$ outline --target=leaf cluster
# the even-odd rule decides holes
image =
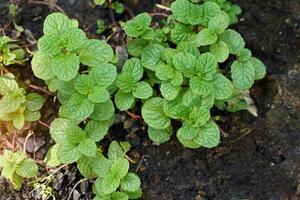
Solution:
[[[22,129],[24,125],[25,121],[36,121],[40,119],[41,115],[39,110],[42,108],[44,101],[43,97],[36,93],[31,93],[27,94],[23,88],[19,87],[17,83],[13,74],[8,73],[0,77],[0,96],[1,94],[0,103],[0,120],[8,122],[9,127],[18,129]]]
[[[23,49],[17,44],[15,43],[16,41],[11,39],[5,35],[0,37],[0,66],[2,65],[6,66],[14,64],[19,63],[25,58],[25,53]]]
[[[21,189],[23,178],[30,178],[36,176],[36,175],[38,171],[38,167],[34,161],[26,157],[25,153],[23,151],[13,152],[8,150],[4,150],[4,154],[0,157],[0,168],[2,168],[2,171],[1,176],[2,176],[10,180],[10,181],[13,185],[14,188],[18,190]]]

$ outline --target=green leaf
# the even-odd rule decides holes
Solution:
[[[115,178],[121,179],[126,176],[127,172],[128,174],[129,166],[129,161],[123,158],[121,158],[117,160],[114,160],[111,166],[110,173],[108,174],[113,174]]]
[[[120,111],[124,111],[129,109],[130,108],[131,108],[135,101],[135,97],[131,94],[133,93],[125,93],[121,90],[118,90],[118,91],[115,96],[115,102],[116,106]]]
[[[162,58],[162,60],[166,62],[168,64],[172,64],[172,61],[173,57],[177,52],[177,50],[172,48],[165,48]],[[163,63],[161,62],[159,63],[157,64],[159,64]]]
[[[90,157],[82,156],[77,162],[77,167],[80,173],[86,178],[92,178],[96,177],[96,175],[93,169],[93,164],[95,159],[94,157]]]
[[[141,61],[137,58],[131,58],[126,61],[122,69],[122,73],[124,73],[131,74],[135,81],[139,81],[143,76],[143,71],[144,73],[143,67],[141,65]]]
[[[15,79],[15,76],[14,75],[10,73],[6,73],[5,75],[0,76],[0,93],[1,95],[5,95],[9,94],[13,91],[17,90],[19,87]]]
[[[94,167],[92,167],[94,171],[98,176],[102,178],[106,176],[109,172],[112,164],[112,161],[109,160],[103,156],[99,157],[98,156],[94,159],[93,166]]]
[[[210,20],[208,24],[208,28],[218,34],[220,34],[224,32],[225,30],[229,25],[230,20],[228,15],[224,12],[222,12],[222,13],[214,17]]]
[[[62,34],[61,36],[55,35],[45,35],[43,36],[39,39],[37,44],[39,51],[43,53],[48,55],[53,56],[60,54],[67,41],[62,40],[64,39],[58,40],[61,38],[67,39],[63,37],[67,34]]]
[[[177,45],[176,49],[180,52],[187,53],[191,54],[197,57],[200,56],[200,52],[198,48],[194,46],[192,41],[190,42],[181,42],[181,43]]]
[[[56,144],[51,147],[50,148],[47,153],[44,159],[44,161],[48,167],[56,167],[60,164],[61,164],[58,158],[57,154],[59,146],[59,144]]]
[[[211,45],[210,48],[210,53],[214,55],[217,61],[217,62],[222,63],[226,61],[229,56],[229,50],[228,46],[225,42],[221,41],[220,41],[216,43]]]
[[[166,100],[170,101],[176,98],[179,92],[181,87],[179,86],[173,86],[171,83],[163,82],[160,87],[160,90],[162,95]]]
[[[91,119],[100,121],[109,120],[114,114],[115,109],[113,104],[111,100],[110,99],[105,102],[96,104],[95,103],[94,112],[90,115]]]
[[[64,37],[66,37],[65,41],[65,47],[67,51],[75,51],[82,47],[82,45],[83,45],[88,41],[85,34],[83,30],[77,28],[73,28],[67,31]]]
[[[34,111],[34,112],[27,110],[26,109],[24,113],[25,121],[34,122],[32,121],[37,121],[41,118],[41,114],[40,111]]]
[[[133,192],[139,189],[141,184],[141,182],[139,178],[136,174],[132,173],[128,173],[121,181],[121,189],[127,191]]]
[[[163,81],[166,81],[173,78],[175,73],[175,71],[171,66],[171,65],[166,64],[162,62],[160,64],[159,62],[155,71],[155,75],[158,76],[156,77]]]
[[[255,74],[254,68],[251,62],[250,61],[244,62],[235,61],[231,66],[231,70],[233,83],[238,89],[250,89],[254,82],[254,78]]]
[[[196,25],[201,23],[201,15],[203,11],[202,11],[200,6],[196,4],[192,3],[187,0],[177,0],[171,4],[171,10],[173,14],[175,17],[175,19],[186,24]]]
[[[74,93],[76,94],[72,95],[70,99],[67,104],[61,106],[59,112],[59,116],[65,118],[69,119],[77,123],[82,121],[87,118],[93,113],[94,109],[94,104],[89,101],[85,96],[78,94]]]
[[[19,176],[15,173],[14,173],[11,179],[10,178],[12,185],[13,183],[13,187],[17,190],[20,190],[22,186],[23,178]]]
[[[102,191],[103,191],[103,193],[107,195],[115,191],[116,191],[119,186],[120,182],[120,179],[117,178],[110,174],[109,174],[103,178],[100,184],[97,184],[97,180],[96,182],[96,186],[97,190]]]
[[[108,158],[111,160],[117,160],[123,158],[124,158],[125,153],[124,152],[122,148],[117,141],[113,141],[110,145],[108,151]]]
[[[218,146],[218,145],[220,141],[220,132],[218,126],[212,121],[210,121],[210,122],[200,129],[198,131],[197,143],[202,146],[208,148],[212,148]]]
[[[122,190],[121,191],[125,192],[129,197],[129,199],[138,199],[142,197],[142,190],[140,187],[139,189],[133,192],[126,191]]]
[[[176,23],[174,27],[174,28],[171,29],[171,35],[170,33],[171,41],[174,43],[178,45],[179,44],[182,42],[189,40],[194,34],[191,28],[188,26],[184,24],[180,23]]]
[[[143,67],[152,71],[155,71],[158,63],[161,59],[163,55],[164,51],[165,48],[162,46],[158,44],[151,44],[144,48],[144,49],[141,56],[141,62]]]
[[[190,87],[193,92],[201,96],[205,97],[213,94],[214,90],[213,84],[210,82],[203,80],[200,79],[196,77],[194,77],[190,79]]]
[[[19,130],[23,128],[25,122],[25,118],[24,115],[17,115],[19,116],[15,116],[17,117],[13,119],[13,126]]]
[[[190,109],[189,107],[182,105],[182,98],[180,93],[177,98],[171,101],[164,101],[163,109],[164,109],[165,114],[169,117],[173,119],[187,119],[191,110]]]
[[[99,86],[107,88],[108,86],[112,85],[115,80],[117,76],[117,70],[115,66],[111,64],[103,63],[102,63],[97,66],[98,67],[93,67],[91,71],[90,70],[90,74],[96,84]]]
[[[214,79],[213,82],[214,91],[215,97],[217,100],[221,100],[229,98],[232,96],[234,87],[230,80],[228,79],[220,73],[216,74]]]
[[[202,11],[201,13],[202,15],[200,19],[201,19],[201,25],[203,26],[207,26],[210,20],[214,17],[220,14],[221,12],[221,10],[219,6],[215,3],[210,1],[206,1],[200,6]]]
[[[129,198],[127,194],[122,192],[114,192],[112,195],[112,200],[128,200]]]
[[[19,164],[18,165],[16,168],[16,173],[20,176],[26,178],[30,178],[36,176],[36,175],[38,171],[38,167],[34,161],[30,159],[26,159],[24,160]]]
[[[254,79],[257,80],[264,78],[266,74],[266,67],[263,62],[262,63],[259,59],[252,57],[251,56],[250,61],[252,64],[254,68],[255,76],[254,74]]]
[[[166,142],[170,140],[172,135],[172,132],[173,130],[171,126],[165,129],[157,129],[150,127],[148,127],[148,135],[150,139],[154,142],[158,144],[161,144]]]
[[[100,103],[105,102],[110,98],[110,94],[109,94],[108,90],[100,86],[95,86],[91,91],[88,96],[88,98],[91,102],[96,103]]]
[[[21,105],[21,104],[25,102],[25,97],[23,93],[23,89],[18,89],[18,90],[11,92],[11,93],[4,96],[0,99],[0,113],[8,113],[16,111]]]
[[[219,40],[223,41],[223,42],[227,43],[228,47],[229,47],[230,53],[235,54],[241,49],[243,49],[245,47],[245,43],[244,40],[241,35],[237,32],[231,29],[227,29],[223,34],[219,35]]]
[[[171,122],[170,118],[166,116],[166,115],[163,110],[163,104],[164,100],[163,99],[159,97],[155,97],[150,99],[145,102],[142,108],[142,114],[143,118],[148,125],[154,128],[159,129],[164,129],[170,126]]]
[[[144,48],[150,43],[147,40],[138,38],[136,39],[134,39],[127,42],[127,47],[128,53],[132,56],[136,57],[140,57]]]
[[[176,54],[173,58],[173,64],[176,69],[181,72],[184,76],[189,78],[193,76],[196,72],[196,57],[193,55],[189,53],[181,53],[183,52]]]
[[[83,75],[78,75],[74,80],[74,86],[76,90],[78,93],[86,95],[87,94],[91,91],[94,85],[93,79],[91,79],[91,77],[85,74],[81,74]]]
[[[48,80],[55,77],[55,75],[52,71],[52,67],[53,61],[52,57],[49,56],[41,52],[37,52],[33,57],[31,62],[32,70],[34,74],[36,77],[44,80]]]
[[[105,2],[105,0],[93,0],[96,5],[100,5],[100,6],[104,4]]]
[[[239,61],[245,62],[249,60],[251,58],[252,54],[250,50],[245,48],[244,49],[240,49],[237,53],[237,54]]]
[[[213,79],[213,75],[216,73],[218,66],[217,62],[215,58],[211,53],[207,52],[208,53],[204,53],[199,56],[197,61],[197,65],[196,69],[198,73],[200,73],[201,77],[204,78],[206,79],[204,80],[211,80]],[[199,74],[197,75],[199,76]]]
[[[95,143],[92,139],[88,138],[87,138],[83,140],[82,140],[79,145],[79,149],[81,153],[88,157],[94,157],[96,154],[97,147]]]
[[[207,122],[210,118],[210,113],[209,109],[208,109],[203,106],[201,107],[194,107],[192,111],[189,116],[191,123],[193,123],[193,127],[198,128],[206,124]]]
[[[199,148],[201,145],[198,144],[195,139],[197,137],[198,133],[199,130],[195,128],[189,124],[188,123],[184,123],[182,127],[177,131],[177,137],[178,139],[185,147],[190,148]]]
[[[196,39],[196,41],[195,42],[197,47],[209,45],[213,44],[217,41],[218,37],[216,33],[213,31],[209,29],[206,28],[202,30],[197,34]]]
[[[87,137],[91,139],[95,142],[97,142],[103,139],[107,133],[109,128],[108,123],[104,121],[98,121],[92,120],[88,122],[84,130],[87,134]]]
[[[55,120],[51,122],[50,127],[50,134],[52,139],[57,143],[61,143],[65,141],[66,141],[67,137],[67,132],[68,128],[69,130],[73,128],[74,127],[76,127],[70,120],[61,118],[56,118]]]
[[[47,17],[44,22],[44,26],[43,31],[45,35],[59,34],[71,28],[73,28],[73,25],[71,21],[68,17],[61,13],[56,12],[49,15]]]
[[[133,96],[140,99],[147,99],[153,95],[153,91],[151,86],[147,83],[143,81],[137,83],[135,88],[132,92]]]
[[[79,160],[79,159],[82,155],[80,151],[78,146],[70,144],[71,143],[63,143],[59,145],[57,153],[58,158],[60,162],[66,164],[70,164],[75,162]]]
[[[80,142],[86,138],[86,135],[84,131],[79,127],[74,124],[67,126],[66,131],[66,141],[71,144],[78,145],[76,144],[82,143]]]
[[[152,19],[150,15],[146,13],[143,13],[136,16],[136,17],[126,22],[124,27],[123,28],[126,34],[130,37],[138,37],[142,35],[143,35],[144,31],[149,27]]]
[[[91,40],[87,40],[79,50],[78,55],[79,53],[79,58],[81,63],[90,67],[95,67],[100,66],[112,60],[114,54],[112,49],[111,46],[106,43],[106,42],[95,39],[89,39]]]
[[[79,70],[80,64],[78,56],[74,53],[68,53],[64,54],[60,54],[54,57],[53,60],[51,70],[52,68],[52,73],[56,75],[59,79],[65,81],[69,81],[74,78]]]
[[[177,71],[176,70],[174,76],[171,80],[170,83],[174,86],[179,86],[183,83],[184,79],[183,81],[183,76],[181,72]]]
[[[43,97],[40,95],[36,93],[30,93],[26,95],[26,108],[31,111],[37,111],[41,109],[43,105],[44,101]]]
[[[125,93],[127,93],[131,92],[134,88],[136,83],[135,79],[132,74],[126,73],[121,73],[117,78],[116,85],[117,83],[117,85],[120,89],[121,90]]]

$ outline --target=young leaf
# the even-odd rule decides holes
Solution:
[[[30,178],[36,176],[36,175],[38,171],[38,167],[34,161],[29,159],[24,159],[21,163],[20,162],[16,168],[16,173],[20,176],[26,178]]]
[[[148,125],[154,128],[159,129],[164,129],[170,126],[171,121],[170,120],[165,114],[163,110],[163,99],[158,97],[156,97],[150,99],[145,102],[142,108],[142,114],[143,118]]]
[[[245,48],[244,49],[240,49],[237,53],[237,54],[239,61],[245,62],[249,60],[250,59],[252,54],[250,50]]]
[[[202,12],[200,13],[202,14],[201,19],[201,23],[199,23],[203,26],[207,26],[210,20],[214,17],[220,14],[221,12],[221,10],[219,6],[215,3],[210,1],[205,1],[200,7]]]
[[[171,5],[171,10],[173,14],[175,17],[175,19],[186,24],[196,25],[201,23],[201,15],[203,12],[200,6],[191,2],[187,0],[175,0]]]
[[[153,95],[153,91],[150,85],[147,83],[143,81],[136,83],[136,87],[132,92],[133,96],[137,98],[143,99],[147,99]]]
[[[217,62],[222,63],[226,61],[229,56],[229,50],[228,45],[224,42],[220,41],[216,43],[211,45],[210,48],[210,53],[214,55],[217,61]]]
[[[96,180],[96,185],[97,190],[101,191],[105,194],[107,195],[112,193],[112,192],[116,191],[119,186],[120,182],[120,179],[119,179],[112,174],[109,174],[103,178],[98,185]],[[97,181],[99,179],[98,177]]]
[[[212,83],[204,80],[202,80],[196,77],[194,77],[190,79],[190,87],[193,92],[194,93],[204,97],[208,96],[213,94],[214,90],[213,85]]]
[[[130,37],[137,37],[141,36],[144,32],[150,25],[152,19],[150,15],[146,13],[143,13],[136,16],[136,17],[126,22],[124,28],[123,28],[126,34]]]
[[[179,86],[173,86],[171,83],[163,82],[160,87],[160,92],[161,90],[162,95],[166,100],[170,101],[176,98],[179,92],[181,87]]]
[[[194,34],[191,28],[188,26],[184,24],[180,23],[176,23],[174,27],[174,28],[171,29],[171,35],[170,33],[171,41],[178,45],[179,44],[190,39]]]
[[[220,34],[224,32],[225,30],[229,25],[230,20],[228,15],[224,12],[222,12],[222,13],[214,17],[209,21],[208,25],[208,29],[209,29],[218,34]]]
[[[40,95],[36,93],[30,93],[26,95],[26,108],[31,111],[37,111],[41,109],[43,105],[44,101],[43,97]]]
[[[113,141],[110,145],[108,151],[108,158],[111,160],[117,160],[123,158],[124,158],[125,153],[124,152],[122,148],[118,143],[117,141]]]
[[[196,41],[195,42],[197,47],[209,45],[213,44],[217,41],[218,37],[216,33],[210,29],[204,29],[202,30],[198,33],[196,37]]]
[[[161,80],[166,81],[173,78],[175,73],[175,71],[170,65],[166,64],[165,64],[161,62],[161,63],[158,64],[156,69],[155,71],[155,75]]]
[[[92,90],[94,83],[90,76],[83,74],[82,75],[78,75],[74,80],[74,87],[78,93],[86,95],[87,94]]]
[[[96,104],[95,103],[94,111],[90,116],[90,118],[94,120],[101,121],[109,120],[114,114],[115,109],[113,104],[111,100],[110,99],[105,102]]]
[[[100,63],[97,67],[93,67],[91,71],[90,70],[90,75],[93,79],[95,83],[99,86],[107,88],[108,86],[112,85],[115,80],[117,76],[117,70],[115,66],[111,64],[103,63],[101,65]]]
[[[163,55],[164,49],[166,49],[162,46],[158,44],[151,44],[144,48],[144,49],[141,56],[141,62],[143,67],[152,71],[155,71],[158,63]]]
[[[214,93],[215,97],[217,100],[221,100],[229,98],[232,96],[234,87],[230,80],[228,79],[220,73],[219,73],[215,75],[215,77],[213,81]]]
[[[95,39],[89,39],[91,40],[87,40],[80,49],[79,52],[79,56],[80,62],[87,66],[94,67],[100,66],[112,60],[113,56],[113,51],[111,47],[106,42],[97,40]]]
[[[135,81],[139,81],[143,76],[143,71],[144,73],[143,67],[141,65],[141,61],[137,58],[131,58],[126,61],[122,69],[122,73],[126,73],[131,74]]]
[[[52,72],[61,80],[65,81],[69,81],[74,78],[76,76],[80,66],[80,64],[78,56],[74,53],[68,53],[66,54],[60,54],[56,56],[53,58],[52,67]]]
[[[60,164],[61,164],[57,156],[57,152],[59,147],[59,144],[56,144],[51,147],[50,148],[47,153],[44,159],[44,161],[48,167],[55,167],[59,165]]]
[[[48,55],[46,55],[40,52],[37,52],[33,57],[31,62],[32,66],[32,70],[35,76],[39,78],[44,80],[48,80],[55,77],[55,75],[52,71],[52,58]]]
[[[121,181],[121,189],[127,191],[133,192],[139,189],[141,184],[141,182],[139,178],[136,174],[132,173],[128,173]]]
[[[68,30],[69,29],[73,28],[73,24],[71,22],[68,18],[68,17],[61,13],[56,12],[49,15],[47,17],[44,22],[44,26],[43,31],[45,35],[48,35],[59,34]]]
[[[233,83],[238,89],[248,89],[252,86],[254,82],[254,78],[255,74],[254,68],[251,62],[250,61],[244,62],[235,61],[231,66],[232,77]]]
[[[109,94],[108,90],[100,86],[95,86],[90,92],[88,95],[88,98],[91,102],[96,103],[100,103],[105,102],[110,98],[110,94]]]
[[[113,193],[112,194],[112,200],[128,200],[129,198],[127,194],[123,192],[115,192]]]
[[[199,130],[198,130],[190,125],[191,124],[185,123],[184,123],[182,127],[177,131],[177,137],[178,139],[185,147],[190,148],[198,148],[202,145],[200,145],[195,141],[195,139],[197,136]]]
[[[173,58],[173,64],[176,69],[181,72],[184,76],[189,78],[193,76],[196,72],[195,70],[196,64],[196,57],[193,55],[189,53],[181,53],[183,52],[176,54]]]
[[[57,143],[61,143],[65,141],[66,141],[67,137],[67,130],[70,129],[68,130],[73,129],[69,127],[76,127],[70,120],[61,118],[56,118],[55,120],[51,122],[50,126],[50,130],[51,138]]]
[[[129,161],[123,158],[119,158],[119,159],[113,161],[112,165],[111,166],[110,173],[108,174],[113,174],[115,178],[121,179],[126,176],[127,172],[128,174],[129,166]]]
[[[148,127],[148,135],[150,139],[154,142],[158,144],[161,144],[166,142],[169,141],[172,135],[172,130],[173,130],[171,126],[165,129],[157,129],[150,127]]]
[[[136,38],[138,39],[133,39],[129,41],[128,40],[127,47],[128,52],[131,56],[140,57],[144,48],[149,44],[149,41],[148,41],[144,39]]]
[[[121,90],[118,90],[118,91],[115,96],[115,102],[116,106],[120,111],[124,111],[129,109],[130,108],[131,108],[135,101],[135,97],[131,94],[133,93],[125,93]]]
[[[97,147],[95,143],[92,139],[87,138],[83,140],[79,143],[79,149],[81,153],[88,157],[94,157],[96,154]]]
[[[82,156],[77,162],[77,167],[81,174],[86,178],[92,178],[96,177],[96,175],[93,168],[93,164],[95,159],[94,157],[90,157]]]
[[[202,146],[207,148],[211,148],[215,147],[219,144],[220,138],[220,132],[218,127],[214,122],[210,121],[210,122],[203,127],[204,128],[199,129],[197,140],[197,143]]]
[[[252,64],[254,68],[255,76],[254,74],[254,79],[257,80],[264,78],[266,74],[266,67],[259,59],[252,57],[251,56],[250,61]]]
[[[70,164],[77,161],[82,155],[79,149],[79,147],[68,143],[63,143],[59,145],[57,153],[58,158],[61,163]]]
[[[228,45],[230,52],[230,53],[235,54],[241,49],[243,49],[245,47],[245,43],[244,40],[241,35],[237,32],[231,29],[227,29],[223,34],[219,35],[219,40],[223,41],[224,42]]]
[[[84,130],[86,133],[88,138],[92,139],[95,142],[97,142],[103,139],[107,133],[109,127],[107,122],[103,121],[98,121],[92,120],[88,122]]]
[[[94,158],[93,166],[92,167],[94,171],[99,177],[103,178],[109,173],[112,163],[113,162],[109,160],[103,156],[96,156],[98,157]]]
[[[121,91],[122,89],[122,92],[127,93],[131,92],[134,89],[136,82],[133,76],[134,75],[132,75],[128,73],[121,73],[117,78],[117,79],[116,83],[118,87],[119,87]]]
[[[199,56],[197,61],[197,65],[196,69],[198,73],[200,73],[201,77],[205,78],[205,80],[209,80],[213,79],[213,75],[216,73],[218,66],[217,62],[215,58],[211,53],[207,52],[208,53],[204,53]],[[199,74],[197,75],[199,76]]]

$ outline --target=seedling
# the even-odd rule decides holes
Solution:
[[[33,160],[30,159],[26,157],[25,153],[22,151],[14,152],[7,150],[5,150],[3,155],[1,156],[0,157],[0,166],[2,170],[1,176],[3,176],[8,179],[12,183],[14,188],[18,190],[21,189],[22,183],[24,178],[30,178],[35,177],[38,171],[38,167]]]
[[[0,39],[0,67],[6,66],[14,64],[21,64],[24,62],[25,54],[24,50],[18,45],[15,43],[16,41],[9,38],[10,37],[5,36],[1,36]]]
[[[32,93],[26,94],[25,90],[19,87],[17,83],[13,74],[8,73],[0,77],[0,92],[1,96],[0,103],[0,120],[4,121],[8,123],[8,128],[12,127],[13,128],[19,129],[19,130],[23,128],[25,121],[36,121],[40,119],[41,115],[39,110],[42,108],[44,100],[43,97],[36,93]]]

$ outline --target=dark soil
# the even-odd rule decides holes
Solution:
[[[264,62],[268,68],[268,75],[264,80],[257,82],[251,93],[257,106],[259,117],[254,117],[247,112],[229,113],[223,113],[219,123],[225,132],[220,146],[213,149],[188,150],[179,144],[175,137],[168,143],[158,146],[154,146],[147,137],[143,124],[133,120],[123,113],[117,116],[119,122],[111,131],[110,136],[113,138],[126,139],[132,143],[134,147],[129,156],[137,162],[131,169],[136,170],[142,179],[143,199],[148,200],[281,200],[295,200],[300,199],[300,53],[300,0],[294,0],[234,0],[242,7],[243,13],[238,24],[235,28],[242,34],[246,41],[247,47],[252,50],[253,54]],[[89,27],[90,36],[102,38],[95,34],[96,26],[92,24],[101,17],[108,23],[112,22],[111,17],[107,9],[97,8],[91,8],[86,0],[77,0],[72,6],[68,0],[61,0],[58,4],[71,17],[78,19],[85,29]],[[23,0],[21,6],[22,10],[16,21],[25,28],[31,30],[36,39],[40,37],[42,30],[42,21],[51,10],[46,6],[30,4]],[[56,176],[53,186],[58,200],[65,200],[72,188],[81,178],[75,167],[69,166],[60,171]],[[0,199],[35,199],[29,193],[31,189],[26,187],[20,192],[15,192],[4,179],[0,179]],[[125,2],[128,7],[136,13],[153,11],[154,4],[161,1],[144,1],[134,0]],[[37,134],[36,138],[41,138],[46,141],[36,153],[37,158],[41,159],[49,146],[48,130],[35,124],[34,128]],[[77,188],[72,199],[92,199],[91,186],[91,181],[82,183]],[[45,114],[42,120],[49,124],[56,115],[57,109],[57,104],[53,102],[53,97],[48,96],[48,104],[44,109]],[[32,74],[29,65],[19,70],[21,80],[30,79],[34,84],[42,86],[42,82],[32,78]],[[8,0],[0,1],[0,27],[4,26],[8,19],[5,6]],[[116,16],[116,20],[126,20],[127,14]],[[111,42],[120,45],[117,39],[113,38]],[[24,35],[20,42],[26,43]],[[13,68],[14,72],[18,74],[18,69]],[[108,31],[103,35],[110,35]],[[131,134],[125,136],[127,132]],[[169,2],[162,0],[163,3]]]

